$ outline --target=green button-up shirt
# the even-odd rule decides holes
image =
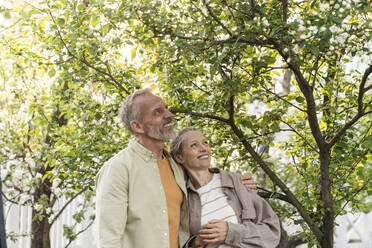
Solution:
[[[167,204],[165,194],[158,169],[157,162],[157,158],[155,154],[135,141],[131,141],[128,147],[120,152],[108,161],[104,165],[99,172],[96,179],[96,221],[98,232],[98,248],[169,248],[169,234]],[[177,183],[183,193],[183,201],[181,207],[181,220],[179,232],[179,240],[180,248],[185,243],[189,236],[189,222],[186,185],[182,168],[175,163],[172,158],[168,157],[169,161]]]

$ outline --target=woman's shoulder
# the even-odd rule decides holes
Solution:
[[[231,187],[236,189],[234,190],[240,190],[244,191],[246,190],[244,185],[242,185],[241,180],[241,174],[240,174],[236,172],[227,172],[223,170],[220,170],[219,172],[221,177],[221,181],[222,185],[226,187]]]
[[[225,178],[225,180],[229,180],[235,182],[233,183],[240,182],[241,180],[240,178],[241,176],[242,175],[236,172],[227,172],[223,170],[219,170],[219,172],[221,176],[221,178]]]

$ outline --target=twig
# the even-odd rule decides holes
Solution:
[[[350,197],[345,203],[340,210],[335,216],[334,218],[336,218],[348,204],[351,200],[352,199],[358,194],[368,185],[370,178],[368,178],[365,184]]]
[[[77,236],[86,231],[94,222],[94,220],[92,220],[85,228],[76,233],[76,237]],[[65,247],[65,248],[69,247],[69,245],[75,240],[69,240],[69,242]]]
[[[228,123],[228,119],[226,119],[222,117],[217,116],[209,114],[200,113],[194,112],[190,110],[179,109],[175,108],[171,108],[170,111],[171,112],[175,114],[176,113],[180,113],[191,114],[189,115],[205,118],[212,119],[220,121],[226,123]]]
[[[51,227],[53,224],[59,217],[70,203],[75,199],[81,194],[87,190],[87,188],[84,188],[67,201],[64,205],[58,212],[50,223]]]
[[[280,121],[287,125],[290,129],[303,139],[306,144],[310,147],[312,148],[312,150],[319,154],[319,151],[312,145],[308,142],[306,138],[302,135],[294,128],[288,123],[283,120]]]
[[[292,205],[293,205],[291,201],[290,200],[287,195],[282,194],[278,192],[273,192],[261,187],[257,187],[258,191],[257,193],[262,197],[266,199],[279,199],[284,201]]]
[[[203,2],[207,9],[209,13],[216,22],[231,36],[233,36],[233,35],[229,29],[218,19],[210,8],[210,7],[206,2],[206,0],[203,0]]]

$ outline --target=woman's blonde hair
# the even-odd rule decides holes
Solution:
[[[170,153],[174,160],[175,158],[175,156],[181,154],[183,151],[183,145],[185,134],[191,131],[201,131],[197,128],[193,127],[187,127],[178,132],[176,136],[170,143]]]

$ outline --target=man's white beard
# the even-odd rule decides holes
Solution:
[[[165,133],[164,130],[165,129],[157,128],[153,127],[155,126],[150,125],[146,125],[146,127],[148,130],[147,135],[152,138],[155,139],[159,140],[163,140],[163,141],[171,139],[175,137],[176,133],[173,128],[169,132]]]

